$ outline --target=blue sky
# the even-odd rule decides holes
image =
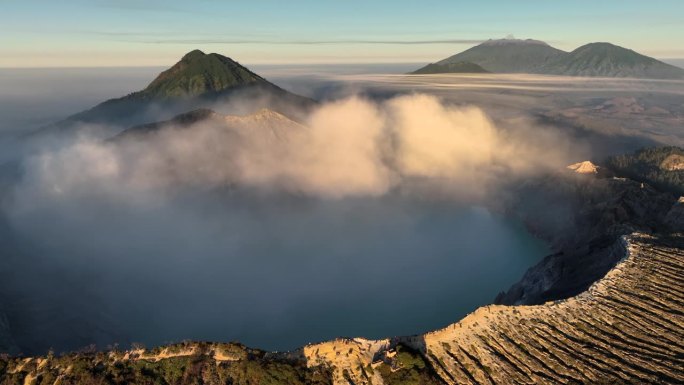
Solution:
[[[239,1],[199,0],[192,1],[158,0],[137,1],[127,0],[53,1],[25,0],[0,0],[0,67],[125,66],[171,65],[184,53],[195,48],[224,54],[244,63],[315,63],[430,62],[463,50],[483,40],[511,36],[544,40],[560,49],[571,50],[587,42],[609,41],[658,58],[684,58],[684,0],[635,1],[631,0],[553,1],[549,0],[507,1],[366,0],[328,1],[265,0]]]

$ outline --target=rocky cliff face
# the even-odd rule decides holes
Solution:
[[[673,222],[667,223],[666,217],[677,201],[673,194],[661,192],[648,185],[623,178],[599,175],[560,173],[529,181],[516,189],[506,207],[509,214],[520,218],[534,234],[549,241],[555,253],[549,256],[528,271],[519,283],[497,297],[495,302],[501,304],[538,304],[551,300],[563,299],[580,293],[609,271],[621,257],[621,253],[614,248],[619,237],[637,231],[648,233],[667,232],[681,228]]]
[[[578,296],[537,306],[489,306],[481,308],[458,323],[415,339],[412,344],[424,352],[445,382],[464,384],[559,383],[590,384],[648,384],[681,383],[684,379],[684,333],[682,321],[684,298],[680,289],[684,263],[683,241],[682,237],[652,237],[638,232],[621,239],[613,248],[625,258],[604,277]]]

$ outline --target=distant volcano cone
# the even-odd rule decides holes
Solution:
[[[638,78],[671,79],[679,79],[684,78],[684,70],[628,49],[608,43],[591,43],[580,47],[566,55],[562,59],[549,63],[542,71],[546,73],[562,75],[577,76],[633,77]]]
[[[266,80],[230,58],[216,53],[206,54],[199,50],[193,50],[185,55],[174,65],[161,73],[144,89],[122,97],[108,100],[90,109],[71,116],[63,121],[47,128],[74,127],[74,123],[98,123],[123,128],[171,118],[185,112],[206,108],[215,108],[219,106],[230,111],[233,106],[238,105],[235,112],[244,113],[255,112],[263,108],[268,108],[291,116],[300,117],[316,104],[314,100],[291,93]]]
[[[215,53],[206,54],[199,50],[194,50],[185,55],[178,63],[163,72],[144,89],[141,93],[148,97],[159,98],[190,96],[197,96],[207,93],[223,91],[232,88],[258,83],[267,84],[266,80],[229,58]]]
[[[476,65],[485,71],[497,73],[521,73],[575,76],[621,77],[663,79],[684,79],[684,69],[679,68],[628,49],[608,43],[589,43],[570,52],[561,51],[539,40],[500,39],[490,40],[457,54],[417,70],[412,73],[442,73],[465,72],[464,68],[474,73],[472,66]],[[469,63],[466,68],[463,63]]]

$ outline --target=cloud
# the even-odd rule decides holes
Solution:
[[[404,175],[427,177],[452,178],[492,162],[494,158],[494,152],[501,146],[494,126],[480,109],[475,107],[457,108],[450,108],[443,105],[435,98],[427,95],[416,95],[409,97],[403,97],[392,100],[388,103],[392,118],[391,123],[396,131],[398,142],[397,160],[399,168]]]
[[[68,146],[45,151],[27,160],[25,177],[16,195],[25,208],[33,207],[36,199],[73,199],[80,196],[102,195],[136,201],[183,189],[212,189],[232,186],[285,192],[333,199],[354,196],[379,196],[397,188],[406,188],[419,179],[431,185],[450,186],[457,195],[482,196],[497,186],[497,181],[527,175],[540,169],[563,166],[566,153],[558,144],[563,141],[555,135],[533,132],[524,128],[529,121],[501,130],[477,106],[461,107],[446,105],[434,96],[416,94],[398,97],[379,104],[356,96],[322,105],[300,124],[269,111],[242,118],[219,115],[188,128],[170,127],[142,136],[128,136],[113,142],[83,138]],[[548,155],[548,147],[558,148],[553,158]]]

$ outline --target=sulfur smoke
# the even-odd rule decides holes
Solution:
[[[62,148],[43,151],[25,163],[25,177],[16,194],[18,207],[33,206],[35,198],[61,199],[96,194],[129,200],[154,196],[155,199],[179,189],[211,189],[229,186],[238,186],[327,198],[382,195],[394,189],[415,185],[446,186],[454,196],[482,196],[498,187],[499,182],[555,167],[561,167],[566,160],[568,151],[559,144],[564,141],[558,134],[540,131],[525,122],[505,123],[501,129],[479,108],[471,106],[449,106],[432,96],[417,94],[397,97],[381,103],[354,97],[325,104],[317,109],[301,124],[275,113],[263,112],[252,118],[232,121],[221,117],[199,122],[190,127],[167,127],[148,134],[107,141],[84,138]]]

